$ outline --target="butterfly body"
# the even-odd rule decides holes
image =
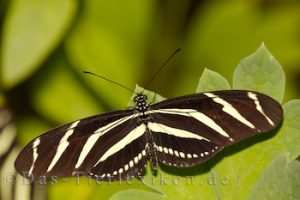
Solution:
[[[147,105],[147,96],[139,93],[134,99],[136,105],[134,109],[112,112],[98,115],[79,120],[56,128],[47,132],[31,141],[19,155],[15,163],[16,170],[23,175],[35,176],[73,176],[78,174],[110,181],[127,179],[139,176],[144,169],[148,159],[153,170],[157,169],[158,163],[176,167],[190,167],[204,162],[211,158],[225,147],[255,135],[269,131],[278,126],[282,120],[283,114],[280,104],[270,97],[257,92],[241,90],[225,90],[195,94],[172,98],[153,104]]]

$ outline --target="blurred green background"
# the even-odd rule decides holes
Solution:
[[[179,1],[165,0],[161,1],[149,0],[106,1],[96,0],[0,0],[0,9],[1,37],[0,44],[1,92],[14,115],[18,130],[18,139],[22,145],[51,127],[91,115],[119,109],[125,109],[131,95],[128,91],[95,77],[83,74],[83,70],[91,71],[123,84],[134,89],[136,82],[143,87],[167,57],[180,46],[182,50],[155,79],[149,89],[168,97],[178,96],[194,92],[201,74],[205,67],[218,72],[231,82],[233,71],[240,60],[254,51],[263,42],[283,66],[287,76],[286,95],[284,101],[300,97],[300,0],[230,0],[226,1],[216,0],[191,0]],[[67,199],[59,194],[66,192],[68,186],[63,185],[50,189],[50,199]],[[77,199],[93,198],[93,190],[89,187],[75,187],[81,191]]]

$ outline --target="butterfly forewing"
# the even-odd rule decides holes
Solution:
[[[92,170],[94,166],[107,150],[117,142],[123,139],[129,132],[135,128],[135,118],[136,116],[132,110],[126,111],[119,111],[91,117],[58,127],[36,138],[27,145],[19,155],[15,163],[15,167],[17,171],[25,176],[31,176],[35,177],[42,176],[72,176],[74,173],[87,175]],[[112,165],[109,168],[114,171],[113,165],[116,163],[109,163]],[[107,169],[100,169],[105,171]],[[98,171],[100,170],[98,166]]]
[[[188,130],[194,130],[194,133],[199,134],[218,144],[226,146],[227,145],[247,138],[259,133],[266,132],[275,128],[282,120],[283,112],[280,104],[271,98],[263,94],[257,92],[238,90],[228,90],[224,91],[220,91],[196,94],[166,100],[156,104],[151,107],[153,113],[153,118],[157,118],[164,121],[170,121],[170,116],[166,115],[174,115],[172,122],[175,126],[181,126],[181,129]]]
[[[281,122],[283,113],[280,104],[271,98],[263,94],[250,91],[239,91],[230,90],[226,91],[221,91],[197,94],[169,99],[151,106],[150,117],[153,122],[149,122],[150,126],[153,126],[152,130],[155,143],[157,147],[159,160],[165,164],[180,167],[192,166],[204,162],[212,157],[224,147],[257,134],[269,131],[273,129]]]

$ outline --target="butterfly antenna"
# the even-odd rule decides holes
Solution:
[[[149,86],[152,82],[162,70],[168,63],[181,49],[182,48],[179,48],[175,50],[168,58],[160,67],[148,82],[142,93],[143,93],[145,89],[149,87]]]
[[[103,76],[99,75],[96,74],[88,71],[83,71],[83,73],[92,75],[103,79],[109,82],[119,86],[131,92],[136,94],[133,90],[119,83],[109,79]]]

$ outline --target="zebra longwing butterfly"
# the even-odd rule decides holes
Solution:
[[[73,176],[79,171],[82,175],[109,181],[122,180],[137,177],[144,169],[148,158],[151,164],[152,169],[156,169],[159,162],[168,165],[176,167],[190,167],[204,162],[213,157],[225,147],[255,135],[270,131],[281,123],[283,116],[281,105],[269,96],[254,91],[236,90],[219,91],[200,93],[168,99],[152,105],[146,105],[147,96],[143,94],[136,95],[134,99],[136,107],[128,110],[106,113],[79,120],[56,128],[47,132],[31,141],[21,152],[15,162],[15,167],[19,173],[35,176]]]

